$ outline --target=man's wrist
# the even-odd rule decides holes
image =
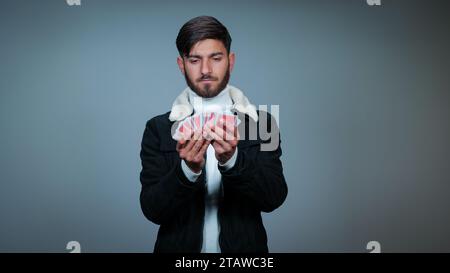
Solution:
[[[188,180],[192,182],[196,182],[197,178],[201,175],[202,171],[203,170],[201,170],[197,172],[193,171],[182,158],[181,163],[181,167],[183,172]]]
[[[232,156],[224,163],[223,164],[219,162],[219,167],[224,170],[228,170],[232,168],[235,165],[237,157],[238,151],[238,149],[237,146]]]

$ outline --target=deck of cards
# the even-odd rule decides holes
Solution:
[[[203,130],[205,125],[208,124],[211,126],[217,125],[218,121],[221,120],[225,123],[235,127],[237,127],[240,123],[239,117],[231,113],[225,112],[220,113],[216,112],[207,112],[203,113],[197,113],[184,119],[184,120],[179,123],[175,132],[172,137],[178,141],[182,138],[186,136],[190,136],[192,132],[200,130],[204,131]]]

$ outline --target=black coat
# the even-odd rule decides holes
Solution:
[[[147,219],[160,226],[153,252],[170,252],[179,253],[183,252],[196,253],[200,252],[202,247],[203,233],[205,185],[205,170],[195,183],[190,182],[184,174],[181,168],[181,161],[176,150],[176,141],[171,138],[171,128],[173,123],[168,119],[169,113],[157,116],[148,121],[143,136],[141,150],[142,170],[140,174],[140,179],[142,186],[140,197],[141,208]],[[268,252],[266,232],[261,217],[261,212],[271,212],[280,206],[284,201],[287,195],[287,188],[280,159],[282,153],[280,144],[274,151],[261,151],[260,147],[261,143],[268,142],[261,139],[259,129],[257,140],[247,140],[249,126],[257,124],[247,115],[237,112],[241,120],[246,119],[239,127],[241,139],[238,144],[238,153],[235,166],[226,171],[219,169],[222,175],[222,196],[218,212],[218,216],[220,228],[219,242],[222,253],[251,252]],[[273,118],[270,114],[267,120],[268,132],[273,128],[278,128]]]

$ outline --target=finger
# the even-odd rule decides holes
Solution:
[[[195,156],[201,148],[203,144],[206,140],[202,138],[201,139],[201,134],[200,132],[196,132],[195,137],[199,139],[197,140],[193,140],[195,143],[191,149],[190,149],[189,153],[193,156]]]
[[[215,131],[214,132],[215,127],[208,127],[206,128],[205,129],[205,130],[207,134],[212,140],[212,142],[219,141],[224,141],[222,136],[220,135]]]
[[[234,135],[231,132],[231,134],[224,130],[223,127],[219,126],[216,126],[212,128],[213,132],[214,132],[219,136],[220,136],[222,140],[230,141],[235,139]]]
[[[213,127],[208,126],[204,128],[204,135],[206,135],[206,139],[214,141],[215,140],[221,139],[221,137],[215,133],[212,129]]]
[[[216,134],[216,132],[212,131],[208,134],[210,134],[214,140],[214,144],[220,145],[221,148],[226,151],[231,150],[232,146],[226,141],[222,139],[219,135]]]
[[[195,145],[196,141],[195,139],[199,137],[197,135],[196,137],[196,132],[193,132],[193,136],[191,132],[191,136],[192,136],[188,142],[188,144],[183,148],[185,148],[187,152],[188,151],[192,150],[193,146]],[[198,132],[197,133],[198,135]]]
[[[176,145],[176,150],[179,152],[187,146],[189,142],[190,141],[184,138],[186,137],[182,135],[182,136],[178,141]]]
[[[222,140],[226,138],[225,137],[223,127],[224,126],[222,118],[220,118],[215,125],[211,128]]]
[[[203,157],[208,147],[211,142],[212,141],[205,140],[207,141],[204,141],[203,145],[199,151],[197,155],[201,157]]]
[[[189,136],[186,132],[182,132],[181,135],[180,139],[178,140],[178,144],[180,144],[180,148],[184,146],[185,146],[185,145],[188,141],[189,137],[190,139],[190,134]]]
[[[196,142],[194,146],[191,150],[191,153],[196,154],[194,155],[198,154],[203,145],[206,140],[202,139],[198,140],[196,140]]]
[[[225,152],[225,151],[221,144],[220,144],[216,141],[212,143],[214,149],[217,154],[221,154]]]
[[[179,144],[181,146],[185,144],[186,142],[186,140],[182,138],[181,137],[177,143],[177,147]]]
[[[234,122],[225,122],[222,120],[221,119],[218,123],[218,127],[219,127],[230,135],[235,137],[236,139],[237,133],[237,127],[236,127]]]
[[[184,144],[185,143],[182,143],[181,139],[178,143],[177,141],[176,147],[176,151],[179,152],[182,148]]]

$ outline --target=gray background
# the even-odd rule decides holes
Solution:
[[[271,252],[366,252],[367,241],[378,240],[383,252],[450,251],[450,123],[449,40],[450,10],[445,1],[382,1],[381,7],[369,7],[364,0],[344,1],[120,1],[82,0],[82,6],[68,6],[64,0],[39,1],[1,0],[0,8],[0,252],[66,252],[66,242],[73,240],[80,241],[83,252],[152,252],[158,226],[145,219],[139,207],[140,143],[146,120],[168,111],[174,98],[186,85],[176,65],[177,52],[174,41],[181,25],[192,17],[205,14],[215,16],[227,26],[233,38],[232,49],[238,56],[231,83],[242,89],[254,104],[280,104],[280,124],[282,140],[284,172],[289,188],[288,198],[282,207],[270,214],[263,214]]]

